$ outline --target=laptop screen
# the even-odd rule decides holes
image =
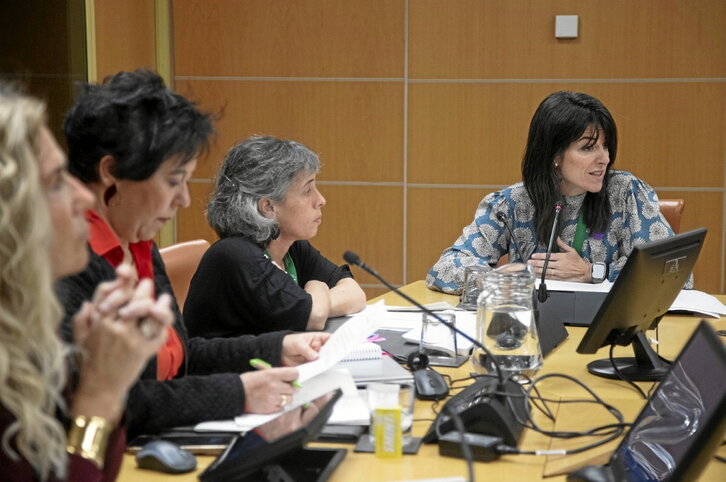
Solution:
[[[726,383],[723,378],[726,371],[726,348],[707,324],[702,322],[642,411],[612,457],[610,467],[618,480],[666,480],[677,474],[683,475],[692,470],[691,464],[697,453],[704,450],[707,443],[723,420],[722,415],[726,398]],[[704,459],[703,466],[710,457],[709,453]]]

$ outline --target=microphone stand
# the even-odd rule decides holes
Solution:
[[[552,228],[545,259],[542,271],[541,280],[538,290],[538,300],[543,303],[548,299],[548,294],[545,280],[547,268],[551,257],[559,216],[562,209],[562,203],[559,201],[555,203],[555,214]]]

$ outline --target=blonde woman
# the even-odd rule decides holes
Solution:
[[[3,480],[113,480],[117,474],[125,440],[124,431],[119,427],[128,388],[150,357],[165,340],[166,327],[172,320],[168,296],[153,302],[150,284],[142,283],[134,287],[129,267],[120,268],[118,280],[100,286],[92,303],[85,304],[74,320],[78,344],[77,357],[78,382],[67,386],[68,351],[57,335],[62,313],[53,293],[53,280],[82,270],[89,259],[86,247],[87,229],[83,215],[93,202],[93,195],[67,172],[65,157],[45,124],[43,104],[0,83],[0,472]],[[91,447],[81,446],[81,439],[94,441]]]

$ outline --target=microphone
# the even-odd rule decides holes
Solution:
[[[538,290],[538,300],[542,303],[548,299],[548,294],[545,281],[548,264],[551,256],[557,229],[558,219],[563,206],[562,201],[557,201],[554,206],[555,214],[547,250],[541,276],[541,281]]]
[[[509,225],[506,214],[500,211],[496,215],[497,219],[504,224],[505,228],[509,232],[511,240],[520,259],[520,261],[524,263],[527,260],[525,260],[513,234],[513,232]]]
[[[466,333],[460,330],[431,310],[427,308],[389,283],[372,268],[365,264],[356,253],[348,250],[343,253],[343,258],[347,263],[358,266],[370,274],[383,283],[386,287],[400,296],[447,327],[456,334],[459,334],[479,348],[483,350],[492,362],[496,370],[499,383],[503,385],[504,381],[503,373],[498,361],[492,354],[483,344],[471,337]]]

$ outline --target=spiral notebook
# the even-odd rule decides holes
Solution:
[[[361,386],[374,382],[387,382],[391,383],[410,382],[413,380],[411,373],[402,367],[389,356],[383,356],[381,347],[375,343],[370,342],[366,342],[359,345],[347,355],[345,359],[338,363],[334,368],[343,368],[348,370],[352,375],[356,385]]]
[[[348,362],[380,359],[382,356],[382,350],[380,346],[371,342],[364,342],[358,345],[343,358],[340,362]]]

